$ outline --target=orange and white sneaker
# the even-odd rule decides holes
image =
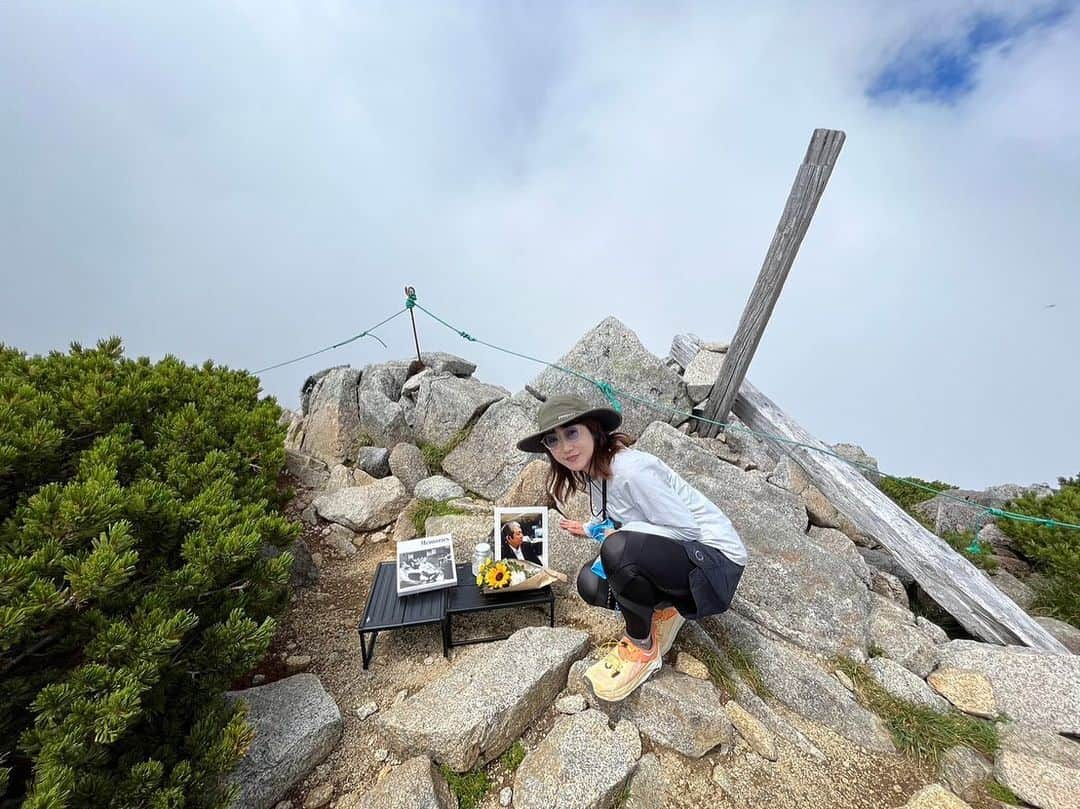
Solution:
[[[623,700],[663,665],[658,642],[653,639],[653,648],[649,651],[644,651],[625,636],[608,655],[587,669],[584,676],[591,684],[596,697],[607,702],[617,702]]]
[[[686,620],[675,607],[669,607],[662,610],[656,610],[653,614],[651,630],[654,641],[659,647],[661,656],[665,655],[670,651],[676,636]]]

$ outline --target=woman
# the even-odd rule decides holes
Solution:
[[[582,568],[577,581],[579,594],[589,603],[614,608],[616,603],[624,616],[626,633],[614,649],[585,672],[597,697],[606,701],[622,701],[659,668],[685,618],[695,619],[727,610],[747,560],[746,549],[731,523],[721,510],[655,456],[632,448],[628,436],[617,432],[622,416],[608,407],[593,407],[576,395],[550,396],[538,412],[538,430],[516,444],[524,452],[545,452],[550,460],[549,489],[559,504],[574,490],[589,491],[593,520],[583,523],[567,519],[560,520],[560,528],[582,537],[608,518],[618,527],[607,529],[602,539],[600,558],[604,579],[589,565]]]

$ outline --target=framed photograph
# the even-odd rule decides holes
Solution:
[[[545,566],[549,566],[548,518],[548,508],[541,506],[496,508],[494,514],[494,558],[498,560],[507,559],[517,559]]]
[[[435,536],[397,542],[397,595],[401,596],[453,586],[457,584],[455,564],[451,534]]]

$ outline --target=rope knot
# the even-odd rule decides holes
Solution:
[[[613,387],[607,382],[601,380],[595,382],[597,388],[601,391],[611,404],[613,409],[618,413],[622,414],[622,406],[616,395]]]
[[[412,309],[416,304],[416,299],[417,297],[415,292],[411,292],[407,294],[407,299],[405,305],[406,309]]]

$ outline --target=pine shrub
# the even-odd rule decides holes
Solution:
[[[1016,539],[1019,550],[1034,562],[1047,579],[1036,588],[1036,600],[1033,609],[1080,627],[1080,530],[1009,519],[999,519],[996,524],[1004,533]],[[1059,491],[1041,499],[1030,493],[1006,505],[1008,510],[1044,519],[1051,519],[1075,525],[1080,523],[1080,476],[1073,478],[1059,478]]]
[[[279,408],[272,398],[259,399],[257,378],[206,363],[194,368],[169,355],[158,363],[124,358],[120,339],[110,338],[90,350],[74,343],[69,352],[32,357],[0,343],[0,795],[26,809],[101,807],[225,807],[230,797],[222,778],[238,761],[252,738],[241,707],[227,704],[222,693],[262,658],[276,627],[273,618],[286,604],[291,555],[266,553],[266,547],[285,548],[298,532],[280,513],[283,495],[277,484],[285,460]]]

